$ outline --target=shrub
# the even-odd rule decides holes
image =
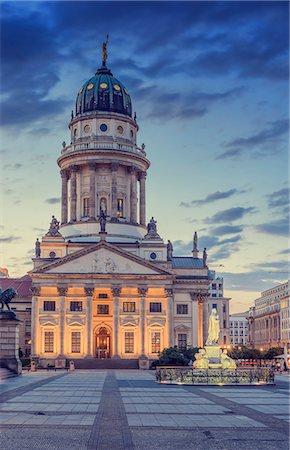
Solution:
[[[158,363],[156,364],[165,365],[188,365],[189,361],[194,361],[195,359],[195,353],[197,353],[199,349],[196,347],[187,347],[183,349],[180,349],[176,346],[168,348],[167,348],[162,351],[159,355]]]

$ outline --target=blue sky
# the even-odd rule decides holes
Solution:
[[[3,221],[0,231],[3,258],[0,265],[8,268],[11,276],[21,275],[30,269],[35,239],[47,231],[51,215],[60,216],[60,177],[56,162],[63,140],[69,141],[68,124],[79,87],[95,73],[101,62],[101,43],[109,32],[108,65],[114,74],[129,90],[140,127],[138,143],[144,142],[151,164],[147,180],[147,219],[153,215],[158,222],[158,230],[164,239],[173,241],[175,255],[190,255],[194,230],[198,231],[200,251],[207,246],[209,265],[225,278],[225,293],[232,298],[232,311],[245,310],[262,291],[287,279],[289,205],[288,166],[288,36],[289,2],[270,1],[176,2],[66,2],[1,2],[1,68],[2,72],[1,115],[1,182]]]

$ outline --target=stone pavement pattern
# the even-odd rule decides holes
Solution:
[[[260,386],[242,387],[226,387],[159,385],[154,382],[154,372],[131,370],[80,370],[73,373],[64,373],[39,372],[8,380],[2,386],[2,402],[0,411],[1,431],[1,450],[27,449],[98,449],[102,450],[207,449],[275,449],[284,450],[288,449],[289,405],[286,381],[273,387]]]

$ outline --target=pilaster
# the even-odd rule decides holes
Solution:
[[[37,348],[36,343],[37,345],[37,324],[39,323],[38,314],[38,298],[40,295],[41,291],[41,287],[37,286],[32,286],[31,288],[32,296],[32,300],[31,321],[31,357],[37,357],[38,355]]]
[[[95,206],[96,190],[95,185],[96,187],[96,167],[97,167],[96,163],[89,163],[90,177],[90,190],[89,209],[89,215],[91,220],[95,220],[95,214],[96,216],[95,210]]]
[[[93,356],[92,347],[92,299],[94,292],[94,287],[90,286],[86,286],[85,288],[84,286],[84,291],[87,298],[86,313],[86,324],[87,336],[86,351],[87,357],[91,357]]]
[[[167,288],[166,287],[165,291],[167,298],[167,309],[166,307],[167,316],[168,342],[168,346],[170,347],[174,346],[174,325],[173,304],[173,289]]]
[[[119,339],[119,299],[121,292],[121,287],[113,287],[111,288],[113,299],[113,303],[114,307],[113,312],[113,339],[114,343],[113,348],[113,358],[119,358],[119,345],[118,347]]]
[[[78,166],[75,165],[71,167],[71,180],[70,191],[71,197],[70,201],[71,205],[70,210],[70,220],[71,222],[75,222],[76,220],[76,208],[77,198],[76,179],[76,174],[78,170]]]
[[[58,286],[57,288],[58,294],[60,298],[60,306],[59,310],[60,318],[60,337],[59,352],[59,356],[64,356],[64,334],[65,314],[65,298],[67,294],[68,288],[65,286]]]
[[[148,290],[149,289],[145,287],[141,287],[137,289],[140,297],[140,332],[141,340],[140,357],[144,357],[146,356],[145,351],[145,326],[146,328],[145,321],[145,313],[146,301],[146,297]]]
[[[68,174],[66,170],[60,170],[62,182],[61,202],[61,224],[63,224],[67,223],[68,219]]]
[[[140,220],[140,224],[146,226],[146,178],[147,174],[146,172],[142,172],[141,171],[139,180],[140,184],[140,191],[139,210]]]

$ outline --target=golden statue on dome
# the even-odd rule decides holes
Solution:
[[[109,37],[108,33],[107,36],[107,37],[105,42],[103,42],[102,47],[102,62],[103,66],[106,66],[106,62],[108,57],[107,48],[108,41]]]

